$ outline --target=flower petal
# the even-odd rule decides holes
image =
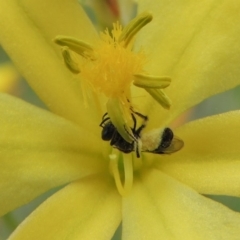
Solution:
[[[239,239],[240,233],[240,214],[234,212],[221,204],[202,196],[193,190],[169,177],[160,171],[154,170],[142,173],[135,183],[130,196],[123,199],[123,240],[132,239],[166,239],[170,240],[191,239],[203,240],[207,239],[216,240],[235,240]]]
[[[84,13],[78,6],[77,1],[52,0],[47,2],[43,1],[21,1],[21,4],[14,0],[0,1],[0,42],[31,86],[50,109],[57,114],[75,122],[81,125],[84,124],[87,128],[90,119],[86,117],[90,114],[82,114],[81,109],[84,109],[83,102],[81,96],[81,89],[78,81],[65,66],[63,62],[60,49],[58,47],[58,54],[54,48],[53,37],[57,34],[71,34],[76,37],[83,37],[83,40],[96,39],[96,34]],[[92,111],[88,107],[85,112]],[[75,32],[78,27],[79,33]]]
[[[97,137],[91,133],[79,128],[71,123],[57,116],[26,103],[22,101],[4,94],[0,94],[0,124],[1,128],[0,143],[0,216],[15,208],[28,202],[49,189],[88,175],[108,170],[107,164],[101,156],[101,145]]]
[[[74,0],[70,0],[66,1],[62,0],[51,0],[46,2],[39,0],[31,1],[33,0],[10,0],[16,2],[20,5],[22,9],[26,12],[28,16],[33,22],[40,30],[49,43],[53,45],[59,52],[59,48],[54,44],[52,40],[58,35],[62,35],[71,36],[87,42],[93,44],[98,37],[97,33],[93,25],[78,2]]]
[[[194,1],[188,0],[173,1],[169,0],[157,1],[149,1],[139,0],[139,12],[149,10],[153,15],[153,21],[141,30],[137,39],[137,46],[143,48],[148,58],[146,69],[149,74],[168,76],[172,78],[171,85],[165,90],[172,102],[171,110],[167,111],[156,105],[149,102],[146,108],[152,114],[154,110],[156,115],[161,117],[156,119],[155,126],[164,123],[168,123],[182,112],[187,109],[195,105],[208,97],[236,86],[240,84],[240,70],[239,66],[240,62],[240,18],[239,14],[240,8],[240,1],[234,0],[225,0],[221,1],[213,0]],[[144,105],[148,101],[142,101]]]
[[[162,158],[158,163],[158,168],[184,183],[192,187],[201,193],[210,194],[219,194],[240,196],[240,146],[239,148],[240,136],[238,130],[240,126],[240,111],[233,111],[223,114],[209,117],[189,123],[178,129],[176,129],[176,133],[184,142],[184,148],[179,152],[168,157]]]
[[[47,240],[78,239],[89,239],[110,240],[121,221],[121,199],[114,186],[112,179],[106,179],[101,176],[91,176],[69,185],[55,194],[47,200],[24,221],[12,235],[8,240],[26,239],[24,240],[41,239]]]

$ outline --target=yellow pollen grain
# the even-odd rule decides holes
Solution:
[[[145,60],[144,54],[142,52],[138,53],[131,51],[131,49],[123,47],[123,44],[118,42],[118,39],[121,34],[122,30],[121,26],[118,24],[114,24],[114,27],[112,31],[112,36],[108,31],[102,32],[100,43],[95,47],[94,52],[95,60],[83,59],[80,66],[81,72],[81,76],[96,92],[100,92],[104,94],[108,97],[120,97],[124,94],[127,94],[131,84],[133,80],[133,75],[143,72],[143,67]]]

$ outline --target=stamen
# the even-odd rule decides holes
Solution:
[[[138,152],[139,156],[136,155],[138,154],[134,154],[133,157],[133,161],[134,169],[138,169],[141,166],[142,162],[142,143],[141,138],[138,138],[137,140],[137,144],[135,141],[135,148],[134,150]]]
[[[124,173],[124,185],[123,185],[119,171],[119,166],[120,154],[117,150],[113,149],[113,153],[109,155],[110,163],[110,170],[111,170],[114,177],[115,183],[119,193],[123,196],[124,196],[128,195],[131,190],[133,182],[133,166],[131,154],[122,154],[121,152],[122,159],[123,157]]]
[[[65,64],[70,71],[75,74],[81,73],[80,72],[80,70],[78,65],[73,59],[69,50],[67,49],[69,48],[63,48],[62,51],[62,53]]]
[[[170,100],[167,96],[163,91],[159,89],[149,88],[145,88],[145,89],[157,102],[161,104],[163,108],[168,109],[169,109],[171,105],[171,101]]]
[[[131,21],[129,23],[123,30],[123,31],[118,40],[119,43],[122,42],[124,47],[127,48],[129,44],[136,34],[147,24],[152,21],[152,15],[149,13],[145,12],[141,14],[140,14],[135,18]]]
[[[123,195],[126,196],[131,190],[133,182],[133,163],[132,154],[123,154],[124,171],[125,175],[124,190],[125,194]]]
[[[124,139],[125,140],[130,143],[133,141],[130,135],[128,134],[132,132],[131,128],[128,126],[131,125],[127,122],[131,120],[130,108],[129,104],[127,101],[123,103],[119,98],[110,98],[107,103],[106,105],[108,114],[113,124],[117,129],[117,130],[119,133]]]
[[[109,166],[110,170],[112,173],[114,177],[115,183],[119,193],[122,195],[124,195],[124,191],[120,177],[118,166],[118,162],[119,156],[120,153],[116,154],[117,153],[113,154],[113,153],[109,155],[110,163],[109,161]]]
[[[145,88],[155,88],[160,89],[168,87],[170,85],[171,79],[170,77],[162,77],[149,75],[139,74],[135,74],[134,76],[134,80],[133,84],[138,87]]]
[[[56,43],[61,46],[66,46],[73,51],[82,56],[85,58],[88,58],[92,60],[95,60],[94,52],[92,47],[88,44],[85,42],[84,42],[72,37],[61,36],[57,36],[54,41]]]

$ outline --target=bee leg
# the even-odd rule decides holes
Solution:
[[[134,133],[136,130],[136,125],[137,125],[135,116],[132,114],[131,114],[133,121],[134,124],[132,129]]]

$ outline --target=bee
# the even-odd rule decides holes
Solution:
[[[129,153],[133,151],[136,151],[136,155],[139,159],[140,155],[139,142],[141,132],[144,128],[148,119],[148,117],[141,114],[137,112],[133,112],[131,115],[133,120],[133,126],[131,129],[132,133],[130,133],[126,130],[132,140],[130,143],[125,140],[119,133],[116,128],[111,121],[109,117],[107,117],[107,113],[104,114],[101,122],[99,126],[103,128],[101,134],[102,140],[106,141],[110,141],[110,145],[125,153]],[[139,127],[137,129],[137,122],[135,117],[134,114],[144,119],[144,123]]]
[[[130,115],[132,115],[133,122],[133,126],[131,129],[132,133],[130,133],[126,130],[129,135],[133,140],[129,143],[121,136],[107,115],[107,113],[104,114],[100,125],[103,129],[102,130],[101,136],[104,141],[110,141],[110,145],[125,153],[129,153],[135,151],[138,159],[140,156],[140,152],[145,152],[157,154],[170,154],[178,151],[184,146],[184,142],[181,139],[174,135],[173,131],[167,127],[162,129],[155,129],[151,131],[142,134],[142,130],[146,127],[146,124],[148,120],[148,117],[141,114],[142,113],[134,112]],[[140,117],[144,120],[143,124],[137,128],[137,122],[134,114]]]

